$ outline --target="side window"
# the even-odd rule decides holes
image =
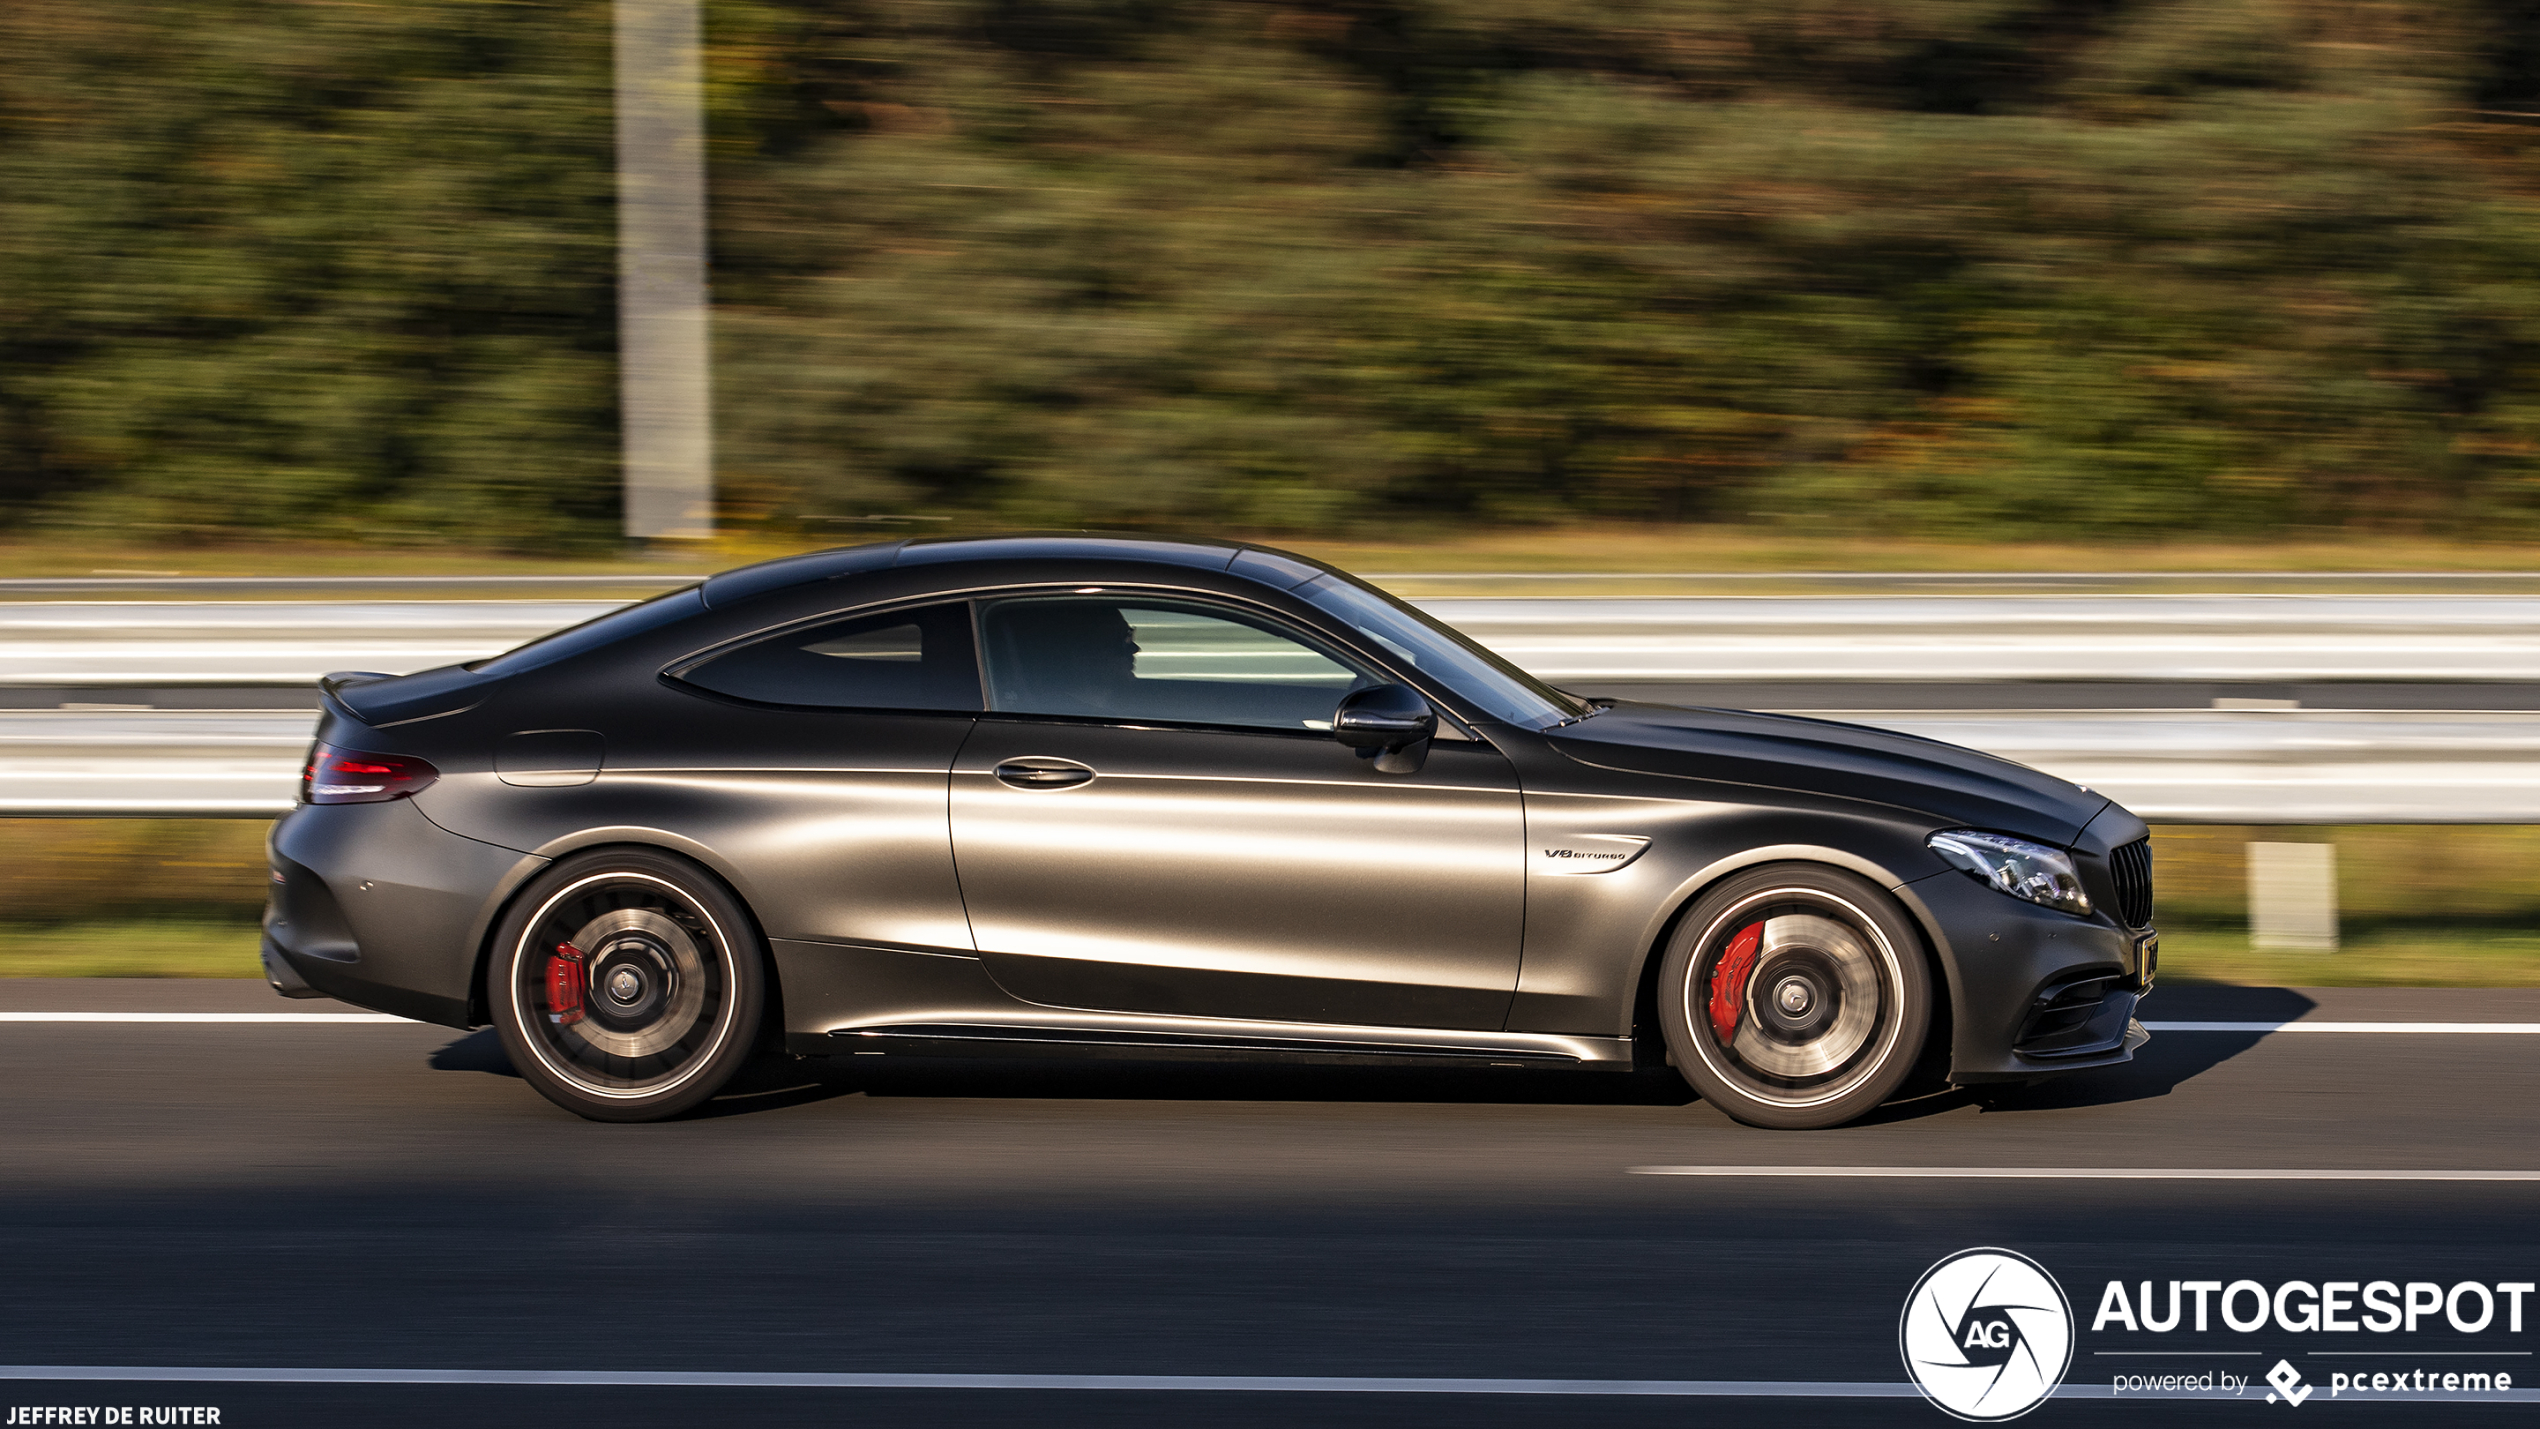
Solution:
[[[678,679],[717,693],[757,702],[808,707],[975,712],[981,707],[966,605],[951,603],[803,627],[722,653],[676,673]]]
[[[1327,730],[1341,695],[1382,680],[1341,654],[1263,620],[1215,606],[1125,595],[1014,598],[989,603],[981,614],[992,709],[1003,712],[1295,730]]]

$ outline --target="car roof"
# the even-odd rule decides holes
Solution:
[[[708,607],[719,608],[778,590],[889,569],[994,562],[1129,562],[1237,574],[1283,590],[1332,570],[1320,562],[1269,547],[1205,538],[1159,538],[1122,534],[1069,532],[907,539],[826,550],[772,560],[721,573],[706,581],[702,593]]]

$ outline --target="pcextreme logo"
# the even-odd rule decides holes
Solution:
[[[1899,1328],[1900,1352],[1912,1381],[1935,1406],[1957,1418],[1975,1422],[2007,1421],[2028,1413],[2051,1395],[2071,1367],[2075,1338],[2071,1306],[2057,1281],[2042,1265],[2014,1251],[1984,1246],[1959,1252],[1929,1267],[1908,1295]]]

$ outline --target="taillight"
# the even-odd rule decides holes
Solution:
[[[304,804],[340,804],[389,801],[416,793],[436,780],[439,772],[425,760],[409,756],[381,754],[344,749],[320,743],[314,747],[302,775],[301,794]]]

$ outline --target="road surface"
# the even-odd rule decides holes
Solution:
[[[2108,1280],[2521,1282],[2540,1279],[2540,1185],[2532,1181],[1824,1178],[1645,1175],[1635,1167],[1751,1167],[2540,1173],[2540,992],[2216,990],[2172,987],[2145,1003],[2152,1022],[2296,1024],[2286,1031],[2162,1031],[2133,1066],[1981,1097],[1946,1092],[1837,1132],[1769,1134],[1732,1125],[1665,1076],[863,1063],[827,1082],[782,1077],[674,1125],[597,1127],[556,1112],[510,1074],[490,1037],[404,1023],[0,1021],[0,1243],[6,1251],[0,1358],[19,1366],[413,1369],[489,1378],[507,1372],[1031,1376],[1026,1388],[683,1387],[10,1381],[0,1403],[219,1406],[223,1423],[1569,1425],[1950,1423],[1918,1399],[1489,1393],[1516,1380],[1899,1387],[1896,1323],[1909,1287],[1939,1257],[1987,1244],[2030,1254],[2056,1274],[2081,1321],[2068,1391],[2102,1393],[2116,1372],[2228,1370],[2247,1379],[2284,1358],[2316,1386],[2344,1367],[2477,1367],[2540,1385],[2540,1301],[2520,1332],[2367,1335],[2093,1332],[2089,1321]],[[238,983],[0,982],[0,1013],[324,1014]],[[2234,1423],[2284,1411],[2238,1403],[2057,1400],[2036,1424]],[[2337,1423],[2527,1423],[2528,1401],[2376,1407],[2341,1398]],[[1211,1376],[1212,1390],[1066,1388],[1084,1375]],[[2515,1024],[2519,1030],[2309,1032],[2301,1024]],[[1474,1381],[1466,1392],[1381,1393],[1347,1388],[1396,1377]]]

